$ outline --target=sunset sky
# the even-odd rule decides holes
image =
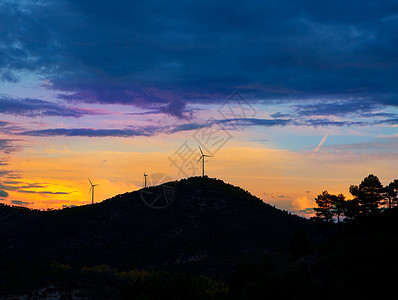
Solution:
[[[98,202],[118,194],[139,189],[143,186],[143,173],[148,173],[152,184],[201,174],[199,146],[212,157],[206,159],[206,174],[243,188],[276,207],[307,216],[317,194],[324,190],[349,196],[349,184],[359,184],[363,178],[372,173],[378,176],[384,185],[398,177],[398,5],[396,1],[187,1],[154,1],[0,0],[0,202],[40,209],[58,208],[91,203],[88,178],[97,184],[95,198]]]

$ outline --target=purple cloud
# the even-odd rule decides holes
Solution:
[[[103,110],[88,109],[68,106],[62,105],[64,104],[35,99],[26,98],[24,99],[17,99],[4,96],[0,98],[0,113],[5,114],[17,115],[29,117],[40,117],[44,116],[51,117],[55,116],[64,117],[68,117],[79,118],[88,115],[95,115],[106,114]],[[0,126],[5,125],[0,123]]]
[[[123,129],[103,129],[81,128],[74,128],[70,129],[60,128],[51,129],[35,130],[25,131],[20,133],[21,135],[34,136],[44,137],[57,136],[72,136],[95,137],[110,137],[108,136],[117,137],[123,137],[146,136],[152,136],[155,132],[155,127],[147,127],[149,128],[135,129],[131,129],[127,128]]]

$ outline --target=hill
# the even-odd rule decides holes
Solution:
[[[305,230],[310,227],[307,220],[272,207],[242,189],[215,179],[195,177],[116,196],[97,204],[44,212],[3,206],[0,208],[1,236],[0,250],[3,256],[61,263],[78,266],[105,264],[122,269],[140,268],[151,269],[178,270],[193,272],[203,272],[220,277],[226,267],[240,255],[251,251],[274,252],[286,252],[293,233],[299,229]],[[155,205],[162,206],[165,185],[169,191],[171,204],[161,209]],[[154,201],[149,197],[162,195],[151,207],[147,205]]]
[[[320,223],[310,221],[272,207],[244,190],[215,179],[195,177],[116,196],[97,204],[54,211],[36,211],[23,208],[0,205],[0,296],[16,295],[34,299],[51,298],[102,299],[240,299],[288,298],[303,299],[363,299],[385,297],[395,292],[394,275],[397,265],[393,256],[398,250],[398,208],[382,211],[377,215],[364,217],[346,224]]]

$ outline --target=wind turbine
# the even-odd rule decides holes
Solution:
[[[146,189],[147,185],[147,178],[146,177],[148,176],[144,170],[144,186]]]
[[[88,179],[89,181],[91,186],[90,189],[89,194],[91,191],[92,195],[92,205],[94,202],[94,187],[99,185],[97,184],[93,184],[89,178]]]
[[[199,147],[201,154],[201,155],[198,161],[196,162],[199,163],[199,162],[202,158],[202,177],[204,177],[204,171],[205,161],[205,157],[213,157],[209,155],[205,155],[200,147],[199,145]]]

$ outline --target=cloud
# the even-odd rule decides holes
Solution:
[[[315,212],[313,208],[306,208],[304,209],[303,209],[295,211],[295,213],[296,213],[303,216],[307,217],[311,217],[314,216]]]
[[[74,128],[70,129],[60,128],[51,129],[35,130],[26,131],[19,133],[22,135],[41,137],[62,136],[66,136],[75,137],[79,136],[86,137],[123,137],[146,136],[152,136],[155,132],[154,127],[146,127],[148,128],[135,129],[131,129],[127,128],[123,129],[103,129],[81,128]]]
[[[11,200],[11,202],[12,204],[25,206],[27,205],[34,204],[34,202],[27,202],[19,200]]]
[[[360,114],[363,116],[377,116],[370,113],[374,110],[380,108],[380,104],[377,103],[368,99],[351,99],[339,100],[331,101],[327,99],[323,99],[322,101],[317,101],[309,103],[297,105],[295,107],[295,111],[301,116],[339,116],[346,115],[354,113],[356,114]]]
[[[186,119],[192,117],[192,113],[188,114],[185,111],[186,104],[183,102],[179,100],[178,100],[171,102],[165,106],[163,106],[159,108],[161,112],[177,117],[181,119]]]
[[[331,120],[327,118],[322,118],[324,119],[310,119],[298,120],[294,122],[295,125],[300,126],[310,126],[315,127],[315,128],[320,126],[322,127],[333,126],[337,127],[350,126],[361,126],[372,125],[373,123],[374,122],[364,121],[353,121],[345,120],[339,121]]]
[[[14,139],[0,139],[0,152],[3,152],[7,154],[21,150],[20,149],[20,147],[15,145],[14,146],[14,142],[17,142],[22,140]],[[0,165],[7,165],[7,163],[3,161],[0,160]]]
[[[88,109],[66,106],[60,103],[51,102],[38,99],[33,99],[29,98],[21,99],[11,98],[3,95],[0,99],[0,113],[5,114],[17,115],[29,117],[47,116],[48,117],[69,117],[78,118],[82,117],[86,115],[94,115],[105,114],[104,110],[92,109]]]
[[[24,128],[14,123],[9,122],[0,120],[0,133],[7,134],[12,134],[19,131],[24,130]]]
[[[18,190],[19,193],[23,193],[36,194],[42,194],[59,195],[66,195],[71,193],[68,192],[59,192],[43,191],[39,191],[23,190]]]
[[[262,126],[266,127],[279,126],[286,126],[291,124],[293,120],[289,119],[270,119],[250,118],[236,118],[234,119],[226,119],[219,121],[222,123],[227,124],[229,123],[233,124],[235,123],[239,125],[237,126]]]
[[[4,198],[8,197],[9,194],[5,191],[1,190],[0,191],[0,197]]]
[[[55,128],[36,130],[26,130],[15,134],[26,136],[47,137],[55,136],[86,137],[124,137],[147,136],[153,136],[160,133],[166,133],[170,134],[183,131],[195,130],[217,124],[227,129],[234,129],[237,125],[242,127],[253,126],[263,126],[267,127],[278,126],[285,126],[291,124],[291,120],[281,119],[268,119],[246,118],[238,118],[234,119],[222,119],[218,120],[212,119],[205,122],[191,122],[175,125],[144,126],[138,127],[129,126],[128,128],[116,129],[105,129],[83,128],[72,128],[68,129],[64,128]]]
[[[8,179],[19,179],[21,178],[21,174],[18,173],[14,171],[10,170],[0,170],[0,177],[2,177]]]
[[[28,191],[22,191],[21,189],[42,188],[44,188],[48,185],[36,183],[25,183],[21,181],[15,180],[7,180],[7,178],[10,179],[15,179],[19,178],[19,175],[16,175],[14,172],[10,171],[4,171],[3,174],[0,171],[0,176],[6,178],[6,180],[1,181],[0,184],[0,189],[3,190],[7,191],[11,191],[30,192]]]
[[[290,196],[277,193],[272,192],[270,193],[264,192],[263,195],[266,199],[267,201],[267,199],[278,200],[290,200],[291,198]]]
[[[18,190],[18,187],[13,186],[11,185],[0,183],[0,189],[4,190],[13,191]]]
[[[398,123],[396,119],[370,120],[355,121],[353,120],[334,120],[327,118],[307,118],[289,114],[290,118],[244,118],[214,119],[210,119],[206,121],[196,121],[173,125],[141,126],[142,127],[129,126],[126,128],[111,129],[101,128],[53,128],[34,130],[20,130],[13,133],[16,135],[42,137],[62,136],[77,137],[120,137],[153,136],[162,133],[172,134],[178,132],[196,130],[204,127],[208,127],[217,124],[227,130],[236,130],[237,127],[247,127],[258,126],[263,127],[286,126],[301,126],[322,127],[335,126],[333,127],[354,126],[364,126],[380,124],[394,124]],[[9,143],[16,140],[0,140],[0,146],[9,151],[16,151],[18,148],[12,148]],[[187,119],[182,113],[178,118]]]
[[[311,209],[315,206],[315,204],[314,200],[311,200],[306,197],[307,196],[301,196],[303,197],[298,197],[292,201],[292,206],[293,206],[295,210],[300,211]]]
[[[398,106],[397,66],[398,44],[396,37],[397,20],[390,17],[397,13],[396,2],[389,0],[376,3],[368,2],[359,5],[354,1],[331,1],[321,8],[315,0],[298,2],[293,0],[273,1],[257,1],[243,7],[239,1],[210,1],[170,2],[166,5],[162,2],[61,0],[57,1],[10,1],[0,3],[0,42],[0,81],[16,82],[27,72],[52,83],[46,87],[59,91],[59,98],[68,102],[132,104],[141,107],[157,107],[167,113],[182,119],[184,105],[225,100],[232,90],[239,86],[250,99],[305,99],[333,95],[337,104],[333,111],[340,115],[348,107],[338,102],[348,96],[353,100],[369,95],[376,104]],[[75,117],[87,114],[69,107],[53,107],[47,103],[35,103],[43,109],[34,108],[32,115],[67,115]],[[327,106],[316,108],[318,113],[326,112]],[[16,113],[22,112],[9,108]]]
[[[291,116],[292,115],[284,113],[278,112],[271,114],[270,116],[274,118],[287,118]]]
[[[174,133],[178,132],[196,130],[207,126],[211,126],[211,124],[207,124],[203,123],[191,122],[193,123],[187,123],[174,126],[167,131],[167,133]]]

